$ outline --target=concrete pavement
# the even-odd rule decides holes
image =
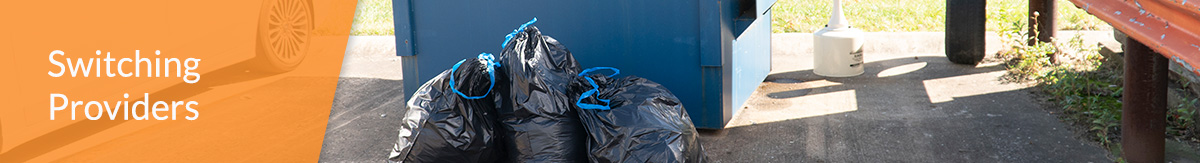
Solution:
[[[399,121],[404,111],[407,98],[403,91],[399,58],[395,56],[394,37],[388,36],[355,36],[349,39],[343,65],[327,127],[320,157],[320,162],[383,162],[397,138]]]
[[[709,132],[702,138],[709,156],[720,162],[1110,162],[1107,157],[1108,152],[1088,141],[1080,139],[1052,114],[1030,91],[1030,85],[1000,81],[1005,68],[997,62],[987,62],[975,66],[952,64],[944,56],[940,33],[870,33],[864,54],[866,72],[862,75],[844,78],[821,77],[812,73],[811,46],[811,34],[773,34],[772,72],[747,102],[747,106],[732,120],[725,130]],[[993,55],[1000,47],[992,34],[987,52]]]
[[[869,33],[865,51],[866,73],[860,76],[845,78],[824,78],[811,73],[811,34],[773,34],[772,39],[772,72],[724,131],[704,131],[701,140],[713,162],[1109,162],[1106,151],[1076,136],[1047,109],[1048,105],[1034,98],[1028,85],[1000,81],[1005,69],[996,63],[987,63],[976,66],[951,64],[943,55],[942,35],[938,33]],[[321,158],[321,162],[381,162],[396,138],[396,127],[406,99],[402,93],[398,59],[391,61],[394,50],[390,37],[352,37],[327,130]],[[993,54],[1000,46],[994,34],[989,34],[988,51]]]

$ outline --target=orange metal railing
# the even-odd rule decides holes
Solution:
[[[1123,32],[1129,36],[1141,42],[1170,60],[1178,63],[1191,72],[1200,75],[1200,47],[1200,6],[1200,0],[1155,0],[1071,0],[1076,6],[1109,23],[1115,28]]]

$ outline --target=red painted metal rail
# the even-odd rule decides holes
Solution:
[[[1109,23],[1115,28],[1123,32],[1129,36],[1145,44],[1171,61],[1179,63],[1185,68],[1193,73],[1200,75],[1200,47],[1200,6],[1200,0],[1159,0],[1071,0],[1076,6]]]

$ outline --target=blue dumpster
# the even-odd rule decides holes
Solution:
[[[499,53],[505,35],[521,24],[535,17],[539,20],[534,24],[544,34],[555,38],[566,46],[583,67],[608,66],[620,68],[623,74],[636,75],[661,83],[680,98],[696,126],[700,128],[721,129],[742,106],[745,101],[770,71],[770,47],[771,7],[775,0],[699,1],[650,1],[628,0],[604,1],[540,1],[518,0],[514,1],[410,0],[393,0],[397,46],[397,55],[402,56],[405,95],[411,95],[418,86],[462,59],[473,57],[481,52]]]

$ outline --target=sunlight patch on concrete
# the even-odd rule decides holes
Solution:
[[[880,78],[888,77],[897,75],[904,74],[916,71],[926,67],[927,63],[928,62],[920,62],[916,63],[912,63],[893,67],[883,70],[877,74],[877,77]]]
[[[854,111],[858,109],[856,91],[854,90],[844,90],[832,92],[816,93],[797,97],[785,99],[777,99],[778,101],[787,104],[781,104],[788,107],[776,108],[748,108],[739,113],[740,114],[725,127],[728,128],[758,124],[775,122],[812,117]]]
[[[991,67],[996,66],[1002,66],[1003,62],[989,62],[985,63],[980,63],[975,66],[977,68]]]
[[[993,72],[973,74],[926,80],[922,81],[926,89],[926,93],[929,97],[931,103],[939,103],[952,101],[956,97],[965,97],[992,93],[1012,91],[1030,87],[1029,85],[1021,84],[1004,84],[996,78],[1003,75],[1007,71],[993,71]]]

